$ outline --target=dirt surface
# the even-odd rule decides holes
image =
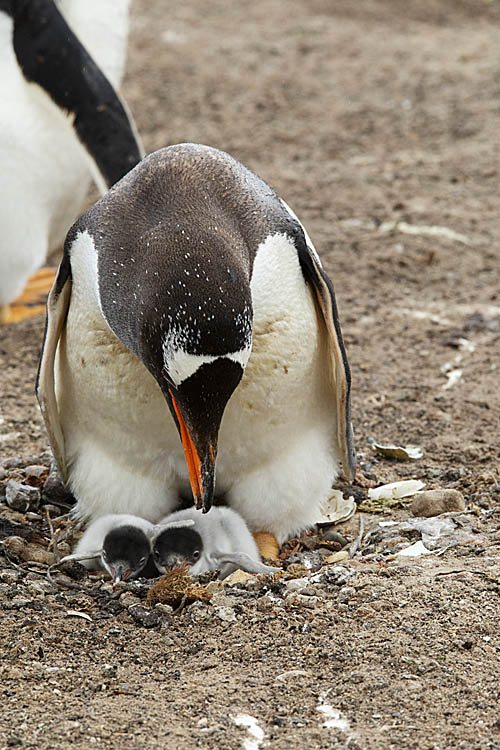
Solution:
[[[271,183],[301,217],[334,281],[353,378],[353,420],[363,473],[378,483],[419,478],[429,487],[461,490],[472,513],[458,517],[442,553],[408,559],[394,554],[420,534],[376,525],[379,518],[364,512],[366,535],[355,558],[320,568],[323,554],[296,543],[295,560],[312,563],[313,581],[299,570],[299,583],[260,581],[215,590],[210,604],[184,605],[179,612],[145,607],[143,586],[113,592],[103,579],[80,581],[60,575],[55,584],[45,578],[45,567],[0,555],[1,681],[0,748],[248,748],[461,748],[500,748],[499,609],[500,549],[500,348],[498,138],[500,110],[499,3],[489,1],[308,0],[201,1],[167,4],[158,0],[133,0],[127,77],[123,89],[148,151],[180,141],[200,141],[227,150]],[[26,464],[49,464],[48,443],[34,397],[34,383],[44,323],[39,319],[0,329],[0,480],[26,480]],[[44,507],[28,516],[0,506],[0,537],[23,536],[41,549],[59,538],[59,553],[69,550],[68,524],[55,518],[50,530]],[[368,437],[384,442],[420,445],[425,457],[409,464],[374,456]],[[357,535],[359,515],[337,529],[351,542]],[[237,725],[238,714],[253,716],[263,735]],[[409,517],[404,509],[386,509],[385,521]],[[361,502],[368,490],[358,485],[354,493]]]

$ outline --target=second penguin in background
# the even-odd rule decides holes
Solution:
[[[242,517],[234,511],[226,507],[213,506],[208,513],[203,513],[194,507],[175,512],[163,518],[156,527],[157,533],[153,541],[153,559],[159,571],[164,574],[167,568],[172,568],[188,562],[190,575],[196,575],[213,570],[220,570],[220,578],[225,578],[237,569],[241,569],[251,573],[272,573],[279,569],[263,564],[255,541]],[[180,526],[184,521],[186,526]]]

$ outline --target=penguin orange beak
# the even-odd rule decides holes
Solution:
[[[202,509],[206,512],[210,509],[212,501],[214,485],[215,455],[215,451],[211,443],[209,449],[206,459],[202,461],[183,418],[180,410],[171,390],[169,390],[178,423],[186,462],[188,470],[190,483],[197,508]]]

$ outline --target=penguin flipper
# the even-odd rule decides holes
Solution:
[[[70,114],[75,133],[89,156],[92,174],[99,188],[103,193],[138,163],[144,154],[132,117],[113,86],[73,32],[52,0],[30,0],[26,2],[9,3],[6,10],[14,20],[13,46],[25,79],[42,87],[58,107]]]
[[[305,236],[301,233],[300,237],[296,238],[296,242],[300,263],[305,279],[311,286],[314,292],[315,300],[326,326],[331,356],[330,362],[331,366],[330,370],[331,384],[335,396],[337,419],[337,438],[341,456],[343,471],[347,480],[353,481],[356,465],[356,460],[353,431],[351,421],[351,410],[350,401],[351,379],[350,370],[344,345],[340,325],[333,284],[323,269],[316,253],[307,243]]]
[[[225,578],[237,569],[240,569],[252,574],[271,574],[277,572],[280,568],[269,566],[259,561],[254,559],[249,555],[245,553],[236,553],[218,554],[214,554],[212,557],[215,563],[215,568],[221,568],[221,579]]]
[[[64,437],[60,421],[55,391],[55,359],[60,337],[65,324],[70,302],[72,284],[70,270],[69,258],[65,255],[62,261],[47,300],[47,316],[42,353],[38,372],[36,389],[38,401],[49,437],[55,461],[63,482],[67,482],[68,476],[65,455],[65,448]]]

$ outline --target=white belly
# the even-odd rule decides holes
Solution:
[[[83,150],[76,137],[68,117],[62,113],[40,87],[26,82],[18,67],[10,40],[13,22],[4,14],[0,12],[0,75],[4,83],[0,105],[0,128],[2,135],[0,146],[0,277],[0,304],[9,302],[21,292],[27,278],[44,261],[47,251],[63,240],[65,233],[80,211],[90,179],[90,175]]]
[[[255,261],[251,287],[254,307],[252,352],[242,381],[228,404],[222,423],[218,464],[217,489],[226,493],[231,506],[242,514],[252,531],[266,530],[274,532],[280,542],[313,523],[321,503],[330,493],[331,485],[340,467],[335,445],[336,415],[327,369],[326,334],[309,287],[305,287],[294,247],[286,237],[276,235],[261,245]]]
[[[2,82],[2,96],[0,100],[0,196],[0,305],[10,303],[22,290],[28,277],[44,262],[47,252],[61,245],[68,230],[83,210],[87,191],[91,182],[91,160],[76,136],[70,117],[60,110],[41,87],[27,82],[20,71],[12,45],[12,20],[4,13],[0,13],[0,78]],[[93,39],[90,45],[95,58],[117,85],[122,74],[127,32],[127,2],[109,4],[109,10],[98,8],[95,0],[91,5],[73,0],[64,0],[61,10],[71,15],[70,21],[76,32]],[[115,21],[119,21],[114,32],[107,36]],[[95,33],[98,21],[101,25],[97,37]]]
[[[338,465],[334,454],[335,414],[329,403],[324,336],[309,289],[304,294],[304,284],[294,251],[283,245],[277,257],[283,282],[281,290],[272,285],[272,301],[259,277],[260,261],[255,267],[253,347],[244,377],[228,403],[221,426],[217,464],[216,494],[226,494],[229,504],[242,514],[252,530],[271,530],[281,540],[311,524],[320,502],[327,497]],[[66,331],[60,343],[57,384],[59,404],[73,491],[77,497],[79,515],[94,517],[108,513],[135,513],[155,522],[175,507],[179,491],[189,489],[188,477],[178,432],[159,387],[144,365],[119,342],[101,316],[95,285],[95,260],[91,238],[82,234],[72,250],[73,289]],[[263,262],[276,255],[276,247],[266,248]],[[289,270],[290,278],[283,278],[283,267]],[[272,268],[265,262],[265,273],[272,273]]]
[[[132,513],[155,522],[175,507],[179,487],[187,478],[181,443],[167,404],[157,384],[140,360],[123,345],[110,330],[101,313],[97,291],[97,260],[92,240],[87,233],[79,235],[72,248],[72,264],[73,286],[65,331],[60,340],[56,365],[56,392],[72,491],[78,499],[77,515],[94,518],[109,513]]]

